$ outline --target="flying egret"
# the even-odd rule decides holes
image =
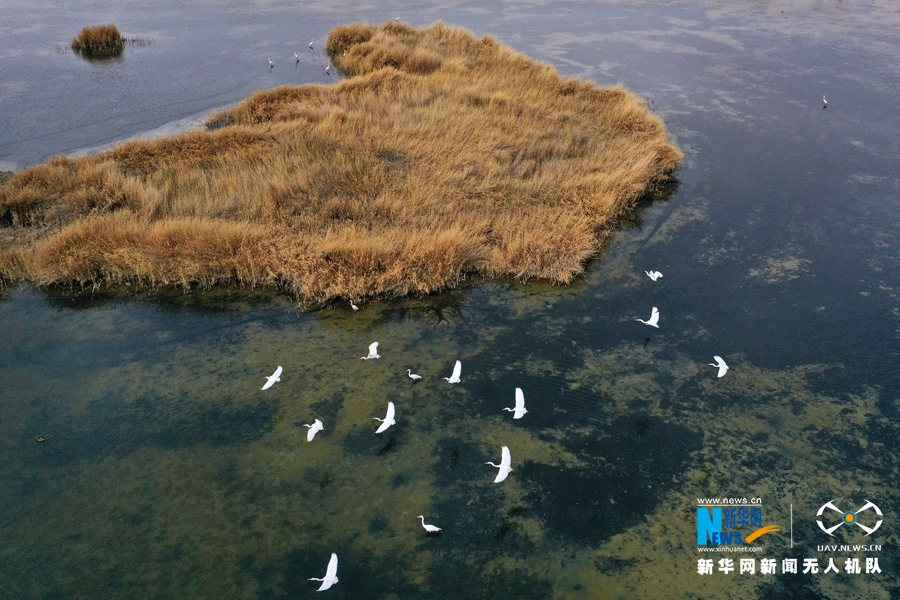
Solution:
[[[452,384],[456,383],[460,383],[461,365],[461,361],[457,360],[454,367],[451,377],[444,377],[443,379],[447,380],[448,382]]]
[[[323,591],[329,589],[333,584],[340,582],[335,572],[337,572],[338,560],[336,553],[332,553],[331,558],[328,564],[325,577],[323,578],[309,578],[309,580],[321,581],[322,584],[317,591]]]
[[[309,428],[307,436],[307,441],[312,442],[317,432],[324,429],[323,423],[319,419],[315,419],[314,423],[312,425],[308,424],[304,424],[302,425]]]
[[[422,379],[422,376],[415,374],[411,372],[411,369],[407,369],[408,376],[414,381],[416,381]]]
[[[827,108],[828,103],[827,102],[824,95],[823,96],[823,100],[824,106],[823,104],[823,109]]]
[[[723,359],[719,356],[714,356],[715,363],[706,363],[710,366],[718,367],[718,372],[717,377],[721,378],[725,375],[729,368]]]
[[[652,271],[645,271],[645,272],[650,279],[655,282],[664,275],[662,273],[658,271],[650,270]]]
[[[524,394],[521,388],[515,388],[515,408],[510,408],[506,407],[501,410],[514,412],[513,419],[520,419],[528,412],[525,406]]]
[[[501,450],[502,454],[501,463],[497,465],[491,462],[484,463],[500,469],[493,483],[503,482],[512,470],[511,465],[511,457],[510,452],[507,446],[502,446]]]
[[[382,422],[378,429],[374,433],[379,434],[385,431],[392,425],[396,424],[394,419],[395,413],[395,408],[393,402],[388,402],[388,406],[386,416],[384,419],[378,418],[373,418],[373,420],[377,420]]]
[[[421,518],[423,528],[429,533],[436,533],[441,531],[441,528],[438,527],[431,524],[426,524],[424,521],[424,516],[420,514],[417,518]]]
[[[267,380],[261,390],[266,390],[273,386],[275,382],[280,382],[280,376],[283,371],[282,366],[278,366],[274,373],[270,376],[264,376]]]
[[[658,324],[659,318],[659,312],[657,307],[652,307],[651,316],[649,320],[635,319],[635,320],[656,328],[659,328]]]
[[[274,64],[270,57],[267,57],[270,67],[270,71],[274,66]]]
[[[363,360],[373,359],[377,359],[381,358],[377,352],[377,348],[379,343],[377,341],[372,343],[369,347],[368,356],[360,357]]]

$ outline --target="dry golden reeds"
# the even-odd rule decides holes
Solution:
[[[478,39],[461,29],[438,23],[422,30],[391,22],[382,26],[356,24],[335,29],[326,43],[333,64],[349,77],[331,86],[283,87],[258,93],[210,119],[209,129],[153,141],[128,142],[95,157],[61,158],[15,174],[0,192],[0,278],[48,283],[234,284],[279,286],[305,301],[425,293],[456,285],[467,272],[569,283],[605,240],[617,220],[653,184],[666,178],[683,156],[668,140],[663,122],[648,111],[645,102],[620,87],[602,89],[589,82],[563,78],[550,66],[533,62],[488,37]]]
[[[121,53],[124,47],[124,39],[114,24],[84,27],[77,36],[72,39],[71,44],[73,51],[89,56],[109,56]]]

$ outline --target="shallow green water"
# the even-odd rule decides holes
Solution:
[[[641,207],[573,286],[472,281],[459,290],[424,298],[302,311],[285,299],[245,290],[139,292],[128,288],[95,292],[6,289],[0,312],[0,598],[312,598],[332,551],[340,556],[339,583],[323,594],[338,598],[889,598],[900,594],[897,575],[898,435],[898,181],[895,106],[900,53],[891,46],[900,21],[888,6],[784,5],[742,8],[710,4],[503,4],[490,13],[470,4],[430,4],[406,21],[422,25],[439,18],[489,34],[570,74],[625,84],[651,99],[687,156],[675,187]],[[698,573],[696,504],[710,497],[761,498],[764,522],[782,529],[759,538],[757,558],[778,558],[778,574]],[[816,512],[826,502],[858,510],[868,499],[883,510],[884,522],[872,536],[847,526],[830,538],[816,526]],[[837,558],[842,573],[781,574],[782,558]],[[846,574],[844,558],[879,558],[881,573]],[[494,485],[495,468],[503,444],[511,448],[513,473]],[[515,387],[523,388],[529,413],[516,422],[501,408],[513,405]],[[396,425],[380,436],[373,434],[389,400],[397,405]],[[254,20],[290,12],[277,3],[245,8]],[[820,545],[877,543],[879,550],[827,552]],[[353,18],[377,20],[396,6],[360,8]],[[637,323],[654,305],[662,312],[659,331]],[[310,444],[303,426],[317,417],[326,427]],[[280,382],[266,392],[259,389],[278,364],[285,368]],[[716,379],[712,355],[723,355],[732,370]],[[445,383],[457,358],[463,362],[462,384]],[[379,341],[380,360],[359,361],[372,341]],[[444,528],[439,536],[427,537],[416,517]],[[654,285],[642,272],[653,267],[666,275]],[[281,22],[271,37],[288,36],[291,23]],[[424,376],[413,384],[406,368]]]

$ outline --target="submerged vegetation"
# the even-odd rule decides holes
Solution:
[[[683,156],[668,140],[663,121],[649,112],[644,101],[619,86],[605,89],[577,79],[564,79],[549,65],[537,63],[487,37],[477,39],[465,30],[438,23],[422,30],[391,22],[381,26],[356,24],[333,29],[326,44],[330,58],[346,78],[335,85],[288,86],[261,92],[210,118],[207,129],[164,139],[126,143],[99,155],[74,159],[60,157],[14,175],[0,191],[0,278],[38,283],[201,285],[277,286],[304,300],[424,293],[456,285],[466,272],[568,283],[580,273],[586,260],[598,251],[619,218],[647,191],[666,179]]]
[[[97,57],[117,55],[123,51],[125,41],[115,24],[84,27],[77,36],[72,39],[71,48],[77,53]]]

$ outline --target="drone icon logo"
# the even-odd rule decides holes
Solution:
[[[827,534],[833,537],[833,532],[842,525],[857,525],[866,532],[866,536],[870,535],[876,531],[881,525],[883,521],[883,514],[877,505],[867,500],[865,505],[855,511],[842,511],[830,501],[821,506],[816,515],[817,517],[821,517],[827,508],[841,514],[841,521],[836,525],[830,527],[826,527],[821,520],[817,518],[817,523],[820,529]],[[873,527],[868,527],[859,522],[857,515],[862,512],[873,508],[879,518]]]

